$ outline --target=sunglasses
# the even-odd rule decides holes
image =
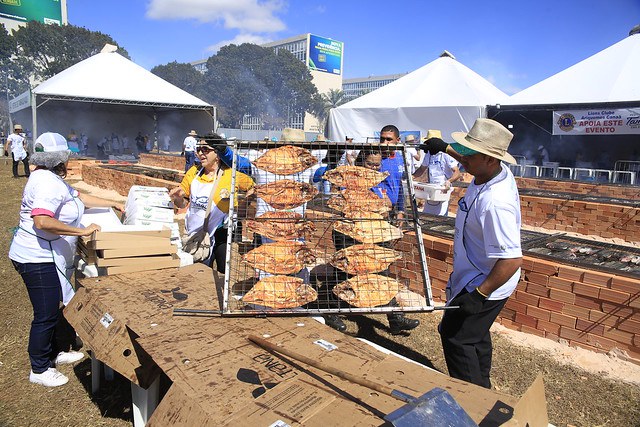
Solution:
[[[207,146],[199,146],[197,147],[196,148],[196,152],[205,154],[206,155],[207,155],[215,149]]]

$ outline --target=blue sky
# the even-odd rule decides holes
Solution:
[[[625,38],[633,26],[640,24],[640,0],[447,0],[386,1],[372,0],[288,0],[67,0],[68,23],[108,34],[127,50],[134,61],[147,69],[174,61],[189,62],[211,56],[219,46],[232,42],[267,42],[306,33],[312,33],[344,42],[344,78],[410,72],[436,59],[443,50],[451,52],[457,60],[487,79],[509,95],[524,89],[588,57]]]

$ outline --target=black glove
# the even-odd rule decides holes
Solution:
[[[185,151],[183,151],[179,154],[182,156],[185,156]]]
[[[459,306],[458,312],[462,314],[469,315],[473,315],[478,313],[481,311],[483,304],[486,299],[482,294],[475,289],[471,292],[462,294],[457,296],[450,302],[449,306]]]
[[[424,143],[420,145],[420,148],[425,151],[428,151],[431,155],[435,155],[439,152],[446,152],[446,149],[449,144],[448,144],[441,139],[436,137],[428,138]]]

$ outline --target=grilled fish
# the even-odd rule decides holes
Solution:
[[[387,269],[391,263],[401,258],[400,252],[387,248],[371,244],[357,244],[341,250],[335,253],[329,260],[330,264],[349,274],[355,275],[367,273],[375,273],[383,271]]]
[[[335,222],[333,226],[335,230],[352,238],[363,243],[378,243],[402,238],[403,234],[400,229],[383,220],[346,220]]]
[[[273,211],[271,212],[266,212],[254,220],[247,220],[246,223],[248,230],[276,241],[291,240],[304,237],[305,234],[315,232],[315,225],[311,222],[303,219],[302,215],[295,212],[281,211]]]
[[[404,287],[398,282],[391,278],[374,274],[362,274],[351,278],[335,286],[333,289],[334,294],[343,300],[356,307],[374,307],[388,304]]]
[[[381,172],[359,166],[340,166],[324,173],[323,178],[326,179],[334,185],[348,189],[369,189],[377,185],[389,176],[389,172]]]
[[[313,301],[317,300],[317,291],[308,285],[303,283],[303,279],[296,277],[280,275],[265,277],[254,285],[252,289],[243,296],[242,301],[248,304],[255,304],[277,309],[292,308],[298,307]]]
[[[279,241],[281,242],[266,243],[254,249],[243,255],[243,260],[255,268],[273,274],[293,274],[298,272],[306,265],[315,263],[316,259],[315,253],[310,249],[304,243],[295,241]]]
[[[301,172],[316,164],[318,160],[310,151],[300,147],[286,145],[284,146],[268,150],[266,153],[254,161],[253,165],[260,169],[262,169],[274,174],[283,175],[288,175]]]
[[[341,191],[341,193],[330,198],[327,203],[328,207],[344,213],[355,210],[384,214],[392,210],[392,204],[389,198],[385,195],[381,198],[370,190],[352,190],[348,189]]]
[[[299,206],[313,199],[318,194],[318,190],[311,184],[285,179],[256,186],[256,194],[268,204],[275,209],[291,209]]]

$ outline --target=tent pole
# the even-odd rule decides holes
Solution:
[[[32,141],[36,140],[38,135],[37,122],[37,113],[36,94],[30,89],[31,102],[32,114]]]

